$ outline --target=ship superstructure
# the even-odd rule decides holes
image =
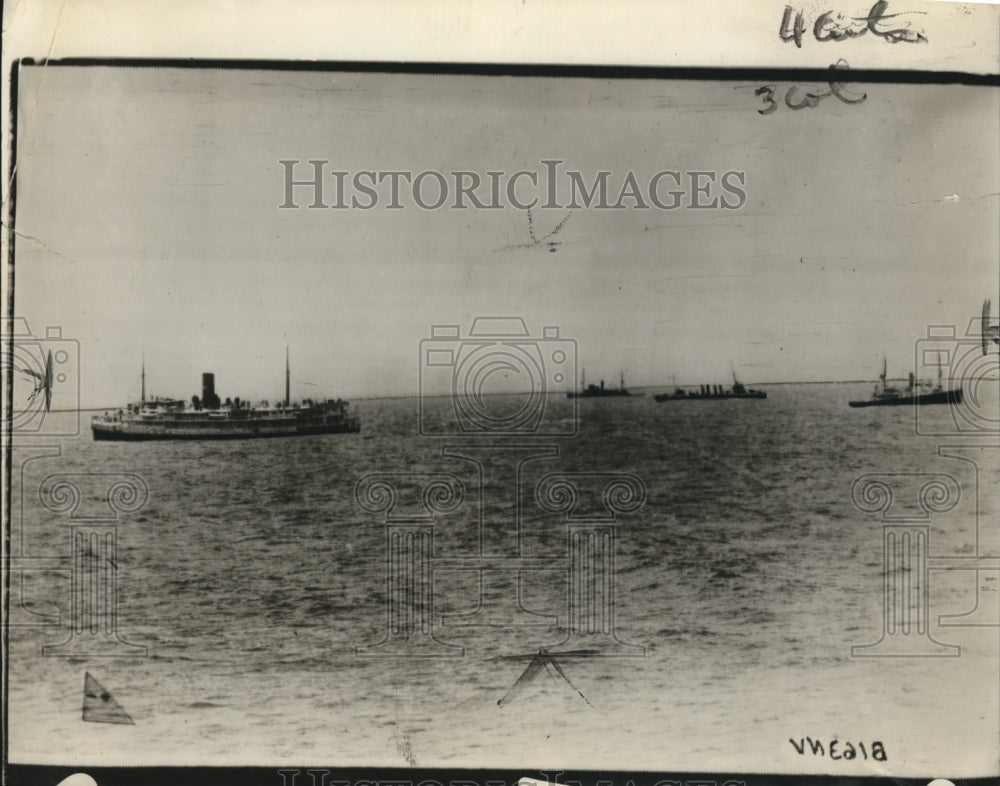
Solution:
[[[300,403],[291,403],[289,366],[286,353],[285,400],[274,406],[265,401],[253,405],[238,398],[221,400],[215,389],[215,374],[210,372],[202,374],[202,396],[194,395],[189,403],[179,399],[165,398],[145,399],[145,372],[143,363],[141,400],[118,410],[106,412],[93,418],[91,428],[95,440],[198,440],[301,436],[318,434],[353,433],[360,431],[360,421],[348,412],[349,403],[341,399],[314,400],[306,399]]]

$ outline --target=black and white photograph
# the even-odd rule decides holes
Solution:
[[[39,772],[78,772],[76,786],[102,782],[100,767],[269,767],[264,784],[303,786],[345,770],[497,771],[568,784],[566,773],[644,773],[649,782],[684,782],[683,773],[972,780],[996,777],[1000,751],[1000,92],[996,72],[872,70],[852,56],[860,47],[898,51],[930,45],[938,16],[897,3],[767,6],[767,27],[781,52],[820,50],[821,67],[675,69],[641,65],[133,57],[20,57],[8,63],[4,338],[6,761],[25,783],[48,783]],[[982,29],[995,37],[996,14],[979,8]]]

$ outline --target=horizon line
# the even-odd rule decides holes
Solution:
[[[748,388],[752,385],[763,386],[781,386],[863,384],[870,384],[880,381],[867,379],[852,379],[848,380],[800,380],[744,383]],[[451,393],[429,394],[411,393],[413,394],[383,395],[362,395],[346,398],[345,401],[372,401],[428,398],[433,399],[453,397]],[[93,406],[74,408],[50,409],[50,413],[91,412],[120,409],[122,405],[117,404],[110,406]],[[676,388],[697,387],[703,383],[679,383],[670,385],[656,384],[638,386],[626,389],[648,391],[663,388]],[[521,395],[525,391],[513,391],[509,392],[482,393],[481,396],[504,396]],[[545,393],[546,396],[561,396],[576,390],[570,391],[553,391]],[[906,382],[908,377],[886,378],[890,382]]]

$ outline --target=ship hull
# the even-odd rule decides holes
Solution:
[[[642,394],[633,394],[629,391],[624,392],[617,390],[610,390],[605,392],[595,393],[583,393],[567,392],[567,398],[572,399],[596,398],[619,397],[629,397]]]
[[[740,394],[710,394],[706,395],[698,394],[692,394],[680,396],[669,394],[662,394],[654,396],[654,400],[659,403],[674,401],[714,400],[737,399],[767,399],[767,392],[758,391],[757,392]]]
[[[962,400],[962,389],[958,389],[912,396],[902,396],[890,398],[850,401],[849,406],[855,408],[879,406],[925,405],[938,404],[959,404]]]
[[[353,433],[360,431],[358,421],[348,420],[335,423],[268,423],[248,421],[239,423],[228,422],[188,424],[181,426],[170,426],[161,424],[120,422],[108,423],[92,423],[92,432],[94,441],[161,441],[172,440],[189,441],[228,440],[295,437],[330,434]]]

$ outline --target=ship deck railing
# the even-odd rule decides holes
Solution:
[[[197,421],[292,420],[304,415],[337,415],[348,417],[346,407],[322,404],[306,407],[270,408],[221,408],[217,410],[169,409],[147,409],[138,411],[126,409],[95,414],[91,420],[97,422],[133,422],[154,423],[168,421]]]

